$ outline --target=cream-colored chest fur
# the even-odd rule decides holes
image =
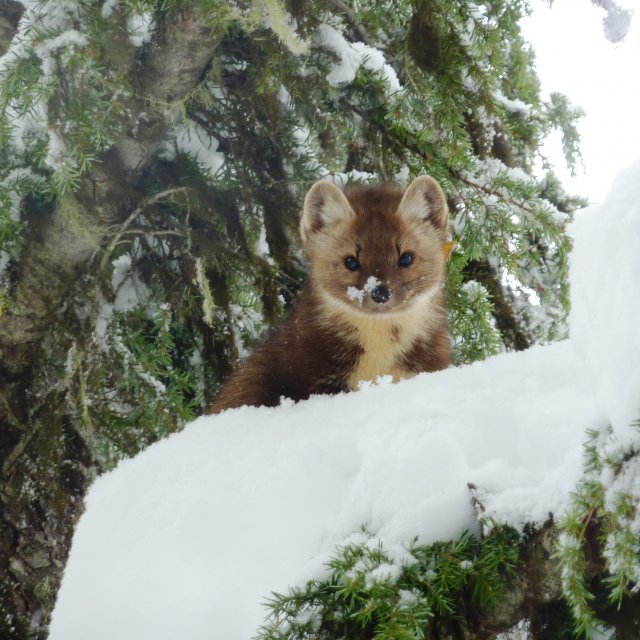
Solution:
[[[363,350],[358,360],[355,368],[348,379],[348,386],[352,389],[356,389],[359,382],[375,380],[378,376],[391,375],[394,382],[404,378],[410,377],[414,374],[404,369],[398,364],[403,356],[412,346],[416,338],[415,332],[411,331],[411,327],[404,327],[401,317],[391,321],[383,317],[357,318],[350,323],[356,328],[357,341]]]
[[[347,382],[350,389],[356,390],[360,381],[373,381],[379,376],[391,375],[394,382],[403,379],[413,377],[415,373],[406,369],[401,366],[403,356],[409,352],[419,338],[427,338],[436,322],[438,311],[434,307],[433,301],[435,290],[431,290],[420,297],[405,311],[381,314],[353,313],[353,309],[343,303],[325,299],[325,309],[329,317],[339,318],[342,324],[348,326],[348,339],[357,342],[362,351],[355,367],[348,377]]]

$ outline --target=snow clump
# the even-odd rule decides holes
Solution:
[[[382,283],[376,276],[370,276],[367,280],[363,288],[359,289],[354,286],[349,286],[347,289],[347,295],[350,300],[357,301],[362,305],[365,295],[370,295],[373,290]]]

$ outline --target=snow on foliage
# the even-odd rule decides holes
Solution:
[[[203,168],[211,172],[211,175],[215,175],[222,167],[225,161],[225,155],[217,150],[218,143],[201,128],[194,124],[183,123],[176,127],[176,144],[178,149],[183,152],[189,154],[199,162]],[[167,156],[172,157],[171,148],[167,146]]]
[[[265,614],[263,604],[270,593],[326,574],[325,563],[337,544],[347,544],[362,525],[387,549],[403,549],[416,535],[422,544],[451,538],[478,527],[467,484],[473,483],[488,515],[505,523],[543,522],[550,512],[561,516],[579,479],[585,428],[603,431],[610,422],[621,441],[631,432],[630,421],[638,416],[640,341],[638,337],[640,249],[640,162],[621,176],[605,205],[582,216],[575,226],[576,246],[572,262],[572,338],[568,341],[499,356],[472,365],[420,376],[395,385],[367,386],[354,393],[318,397],[272,409],[243,407],[215,417],[203,417],[97,480],[87,498],[87,510],[79,524],[51,626],[51,640],[82,638],[210,638],[245,639],[254,635]]]
[[[378,49],[359,42],[349,42],[336,29],[324,23],[319,30],[320,42],[334,52],[339,57],[340,62],[334,66],[327,79],[332,86],[336,86],[341,83],[353,81],[360,66],[373,71],[381,72],[388,84],[391,94],[400,91],[401,87],[395,70],[386,61],[383,53]]]

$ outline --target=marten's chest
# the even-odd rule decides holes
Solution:
[[[416,300],[412,305],[401,312],[376,313],[355,313],[344,305],[340,305],[331,300],[325,302],[319,316],[320,326],[336,338],[329,341],[332,346],[332,361],[346,365],[340,367],[342,383],[350,390],[356,390],[361,381],[374,381],[380,376],[391,376],[394,382],[411,377],[422,371],[430,370],[425,366],[424,357],[415,357],[423,352],[442,323],[441,302],[437,296],[438,290],[434,289]]]
[[[347,379],[347,384],[350,389],[355,390],[361,381],[375,381],[378,376],[392,376],[394,382],[414,376],[415,372],[408,370],[403,364],[404,357],[413,347],[418,338],[417,331],[411,331],[412,327],[403,326],[400,321],[377,318],[363,318],[353,322],[354,330],[352,338],[358,345],[360,352],[353,369]]]

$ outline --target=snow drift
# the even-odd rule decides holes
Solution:
[[[630,437],[629,423],[640,415],[640,342],[637,329],[640,305],[640,162],[621,176],[605,205],[579,216],[571,272],[572,288],[571,341],[504,355],[474,365],[425,375],[394,385],[368,386],[355,393],[313,399],[272,409],[240,408],[215,417],[204,417],[97,480],[87,498],[87,511],[79,523],[51,625],[51,640],[172,638],[244,640],[253,636],[267,613],[262,604],[271,593],[321,574],[332,550],[364,525],[390,549],[402,555],[404,545],[418,535],[422,543],[459,536],[463,530],[478,527],[466,483],[474,482],[490,516],[507,523],[543,522],[550,512],[561,514],[580,475],[584,430],[612,424],[617,438]]]

